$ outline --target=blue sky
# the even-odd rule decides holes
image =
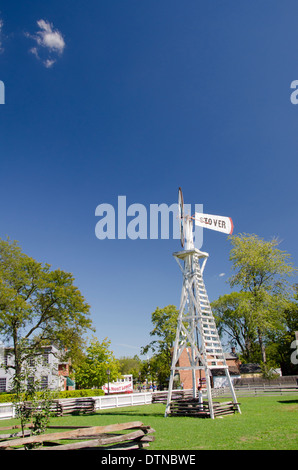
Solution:
[[[0,79],[5,83],[5,104],[0,106],[0,237],[18,240],[24,252],[39,260],[73,273],[76,283],[91,306],[92,317],[98,339],[109,337],[115,356],[140,354],[140,347],[150,342],[151,314],[156,308],[179,303],[182,278],[172,253],[180,249],[179,240],[98,240],[95,235],[95,209],[99,204],[108,203],[117,207],[117,195],[126,195],[128,204],[137,203],[145,205],[177,202],[178,186],[182,187],[186,203],[203,204],[205,213],[231,216],[234,223],[234,233],[255,233],[266,239],[276,236],[282,240],[280,248],[291,253],[294,264],[298,265],[297,240],[297,193],[298,107],[290,102],[291,82],[298,79],[298,1],[191,0],[111,1],[92,0],[88,2],[64,0],[47,2],[3,0],[0,6]],[[230,291],[227,282],[230,273],[229,252],[231,247],[226,235],[205,230],[203,248],[211,255],[205,270],[205,281],[211,301]]]

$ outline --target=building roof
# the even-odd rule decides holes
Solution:
[[[225,352],[224,355],[226,360],[237,360],[239,359],[237,354],[232,352]]]
[[[239,367],[241,375],[242,374],[249,374],[258,373],[262,373],[262,370],[259,364],[253,363],[248,363],[246,364],[241,364]]]
[[[238,376],[240,375],[239,368],[236,366],[229,366],[228,369],[231,376]],[[216,369],[212,369],[212,375],[213,377],[218,376],[225,376],[225,369],[220,368],[218,369],[214,368]]]

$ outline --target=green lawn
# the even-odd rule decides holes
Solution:
[[[298,450],[298,394],[289,396],[263,397],[252,397],[240,398],[242,414],[230,415],[213,420],[187,417],[164,417],[165,405],[159,404],[113,409],[97,412],[88,416],[69,416],[51,419],[51,425],[87,425],[91,426],[133,421],[139,420],[155,429],[156,440],[150,444],[150,450],[265,450]],[[18,420],[0,421],[0,426],[10,425]]]

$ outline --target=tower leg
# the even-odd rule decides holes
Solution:
[[[167,403],[165,413],[165,418],[169,412],[171,401],[173,386],[175,371],[177,369],[175,369],[177,361],[179,343],[179,339],[181,330],[181,314],[182,310],[180,308],[180,311],[178,321],[178,327],[177,327],[175,343],[174,348],[172,362],[170,376],[168,392],[167,399]],[[182,291],[181,303],[182,303],[184,294],[184,288]]]
[[[173,383],[174,375],[175,371],[172,369],[171,371],[169,385],[167,400],[166,410],[165,411],[165,415],[164,415],[166,418],[169,412],[171,400],[172,395]]]
[[[237,399],[234,388],[230,375],[228,369],[225,369],[225,372],[228,382],[232,396],[233,400],[233,403],[237,403]],[[239,404],[237,404],[237,411],[241,414],[241,410]]]
[[[196,370],[194,369],[192,369],[192,375],[193,393],[193,398],[196,398],[196,392],[197,388],[196,379]],[[195,352],[192,346],[191,354],[192,360],[192,364],[194,364],[195,360]]]
[[[209,373],[209,369],[206,368],[205,371],[206,380],[207,392],[210,415],[210,419],[214,419],[214,415],[213,404],[212,395],[210,378]]]

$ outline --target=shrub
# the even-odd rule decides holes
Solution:
[[[71,390],[55,392],[53,399],[66,398],[86,397],[93,396],[103,396],[105,392],[101,389],[84,389],[80,390]],[[0,403],[9,403],[15,401],[15,395],[10,393],[4,393],[0,395]]]
[[[0,403],[8,403],[13,402],[13,401],[15,397],[15,395],[10,393],[4,393],[0,395]]]
[[[76,390],[60,391],[58,395],[58,398],[67,398],[78,397],[82,397],[99,396],[104,395],[104,391],[101,389],[83,389],[79,390]]]

